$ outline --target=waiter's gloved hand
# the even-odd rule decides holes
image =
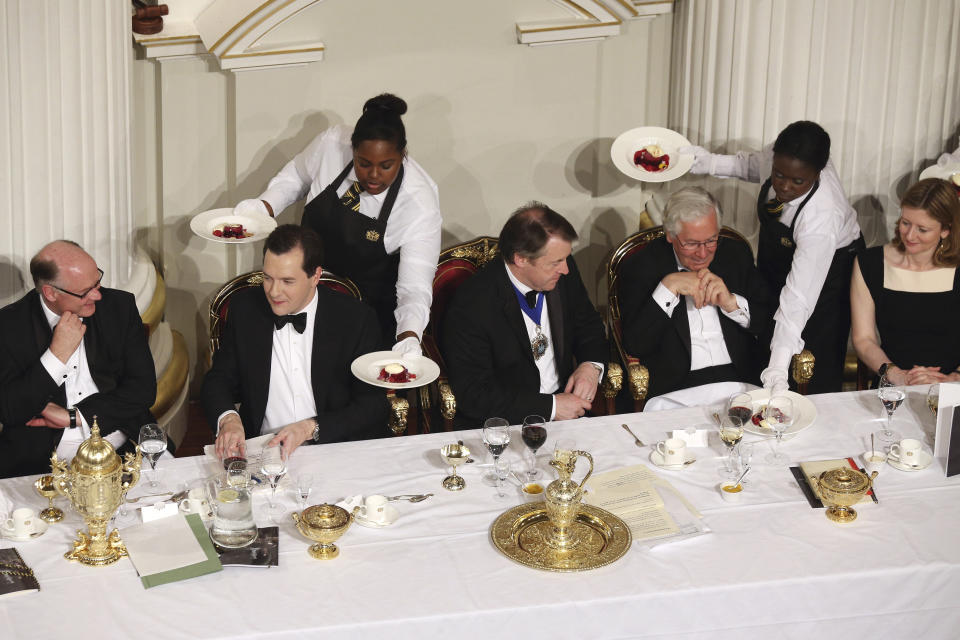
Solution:
[[[267,217],[271,217],[263,201],[256,199],[247,199],[238,203],[233,210],[233,214],[237,216],[249,217],[253,218],[261,216]]]
[[[789,388],[787,373],[786,369],[772,367],[768,367],[762,372],[760,377],[764,388],[771,390],[771,395],[785,391]]]
[[[392,348],[393,352],[403,355],[422,355],[422,349],[419,340],[415,337],[407,337],[397,342]]]
[[[690,155],[694,156],[694,162],[689,173],[698,174],[711,174],[713,169],[712,164],[712,154],[702,147],[694,145],[681,147],[677,150],[680,155]]]

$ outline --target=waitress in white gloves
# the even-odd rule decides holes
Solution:
[[[768,367],[760,374],[764,387],[779,391],[788,388],[788,369],[792,356],[806,347],[815,355],[814,374],[810,384],[810,393],[841,391],[845,356],[850,327],[849,289],[854,256],[864,245],[855,210],[850,205],[830,159],[830,138],[826,131],[814,122],[798,120],[781,131],[771,149],[727,155],[712,154],[698,146],[679,150],[696,156],[691,172],[763,183],[758,196],[757,213],[760,224],[757,255],[758,268],[775,292],[779,292],[779,305],[770,342],[771,352]]]
[[[315,230],[324,241],[324,267],[337,274],[349,277],[359,288],[363,298],[378,314],[384,339],[393,344],[393,351],[420,354],[420,339],[429,319],[433,280],[440,252],[441,224],[437,186],[424,169],[406,154],[405,130],[401,117],[408,110],[405,101],[389,93],[368,99],[354,128],[339,125],[322,132],[276,175],[258,199],[244,200],[234,208],[237,215],[274,215],[306,195],[307,201],[301,223]]]

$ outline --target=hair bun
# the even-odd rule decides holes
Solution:
[[[363,113],[374,110],[378,110],[396,115],[398,117],[406,113],[407,109],[407,103],[401,98],[389,93],[383,93],[367,100],[363,107]]]

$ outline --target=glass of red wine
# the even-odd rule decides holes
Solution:
[[[521,435],[524,443],[531,454],[529,467],[526,473],[529,479],[532,480],[538,476],[539,471],[536,467],[536,454],[539,449],[545,442],[547,438],[546,421],[542,416],[536,415],[530,415],[524,418]]]

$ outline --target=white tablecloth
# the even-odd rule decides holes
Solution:
[[[290,462],[290,474],[309,467],[317,478],[314,503],[355,494],[436,493],[421,504],[399,503],[400,519],[388,529],[351,528],[340,541],[341,557],[329,562],[313,560],[291,523],[282,523],[280,567],[271,569],[229,568],[216,574],[145,590],[127,558],[110,567],[92,569],[62,559],[80,519],[68,509],[68,518],[31,543],[0,542],[0,547],[16,546],[38,576],[42,592],[0,600],[0,638],[90,637],[225,638],[253,637],[372,638],[813,638],[956,638],[960,632],[960,479],[945,479],[940,460],[924,471],[905,473],[886,467],[876,482],[880,505],[861,504],[857,521],[845,528],[826,520],[823,510],[810,508],[787,469],[757,465],[741,504],[724,503],[716,490],[722,447],[693,450],[699,461],[679,472],[661,471],[703,514],[712,534],[648,550],[635,545],[620,562],[595,571],[565,575],[521,567],[498,553],[489,540],[489,524],[512,503],[497,500],[475,464],[462,467],[469,486],[461,493],[444,492],[439,483],[446,472],[436,452],[442,444],[462,437],[480,462],[488,459],[476,431],[299,448]],[[597,473],[648,461],[650,447],[638,448],[619,424],[627,422],[647,444],[653,444],[671,429],[710,424],[703,408],[552,423],[540,464],[558,436],[571,436],[595,457]],[[811,396],[820,414],[813,425],[783,446],[793,461],[856,456],[869,447],[869,433],[880,425],[881,408],[874,392]],[[915,388],[894,419],[900,432],[932,442],[933,418],[924,403],[925,388]],[[197,477],[213,467],[202,457],[161,462],[168,484]],[[18,505],[44,506],[31,487],[33,477],[0,481],[0,489]],[[524,448],[517,432],[506,454],[519,461]],[[266,495],[257,494],[255,514],[262,513]],[[296,501],[290,492],[282,498],[292,511]]]

